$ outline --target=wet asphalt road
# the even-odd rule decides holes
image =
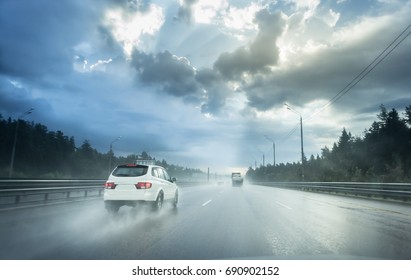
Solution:
[[[180,203],[177,211],[165,204],[160,213],[154,213],[144,206],[137,208],[122,207],[116,216],[107,215],[101,199],[13,210],[0,210],[0,259],[183,259],[318,259],[411,259],[411,205],[337,196],[250,185],[236,187],[226,184],[180,188]]]

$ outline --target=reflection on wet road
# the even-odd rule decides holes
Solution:
[[[227,184],[180,188],[180,204],[177,211],[167,204],[160,213],[153,213],[146,207],[133,208],[123,207],[116,216],[107,215],[102,200],[96,200],[14,210],[0,211],[0,259],[411,259],[411,206],[407,205],[274,188],[250,185],[236,187]]]

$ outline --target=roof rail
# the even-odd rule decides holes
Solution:
[[[135,159],[135,164],[138,165],[153,165],[155,164],[155,160],[149,159],[137,159],[136,161]]]

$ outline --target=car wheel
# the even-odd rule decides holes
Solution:
[[[164,193],[160,192],[156,200],[156,201],[153,202],[153,210],[157,211],[161,210],[163,203],[163,194]]]
[[[173,207],[176,208],[177,208],[178,202],[178,191],[176,191],[174,196],[173,203]]]

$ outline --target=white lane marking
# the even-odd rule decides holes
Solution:
[[[275,201],[276,204],[289,210],[292,210],[292,208],[288,206],[277,201]]]
[[[210,200],[206,201],[206,202],[201,205],[204,206],[205,206],[211,202],[213,200]]]

